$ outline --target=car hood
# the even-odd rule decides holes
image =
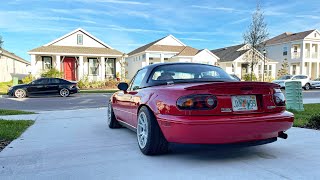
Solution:
[[[29,84],[19,84],[14,86],[10,87],[12,88],[16,88],[14,89],[18,88],[21,88],[29,86]]]
[[[272,83],[282,83],[287,81],[285,80],[276,80],[272,81]]]

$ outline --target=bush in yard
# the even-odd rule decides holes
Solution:
[[[251,81],[251,74],[246,74],[242,76],[242,79],[245,81]],[[252,77],[252,81],[257,81],[257,78],[255,74],[253,72]]]
[[[307,128],[318,129],[320,129],[320,114],[315,114],[313,115],[309,118],[308,124],[307,122],[306,126]]]
[[[61,78],[63,77],[63,73],[54,68],[51,69],[47,70],[46,70],[41,73],[41,77],[56,78]]]
[[[77,84],[79,88],[84,89],[86,88],[90,88],[90,83],[88,79],[88,76],[84,76],[80,81],[79,80]]]
[[[27,84],[31,82],[35,79],[30,73],[29,75],[25,76],[22,80],[22,82],[23,84]]]

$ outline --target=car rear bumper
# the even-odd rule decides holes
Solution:
[[[223,144],[254,141],[268,139],[278,137],[278,133],[286,130],[292,127],[294,118],[292,113],[286,111],[281,113],[271,114],[240,115],[224,116],[184,116],[162,115],[157,115],[157,119],[164,135],[168,142],[192,144]]]

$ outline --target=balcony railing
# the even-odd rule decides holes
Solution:
[[[294,52],[291,54],[292,58],[292,59],[296,59],[300,58],[300,52]]]
[[[312,54],[312,58],[315,59],[318,57],[318,53],[317,52],[313,52]]]
[[[310,51],[306,51],[305,54],[305,58],[310,58]]]

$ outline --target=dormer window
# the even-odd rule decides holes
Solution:
[[[83,45],[83,35],[82,34],[78,34],[77,37],[77,44],[79,45]]]

